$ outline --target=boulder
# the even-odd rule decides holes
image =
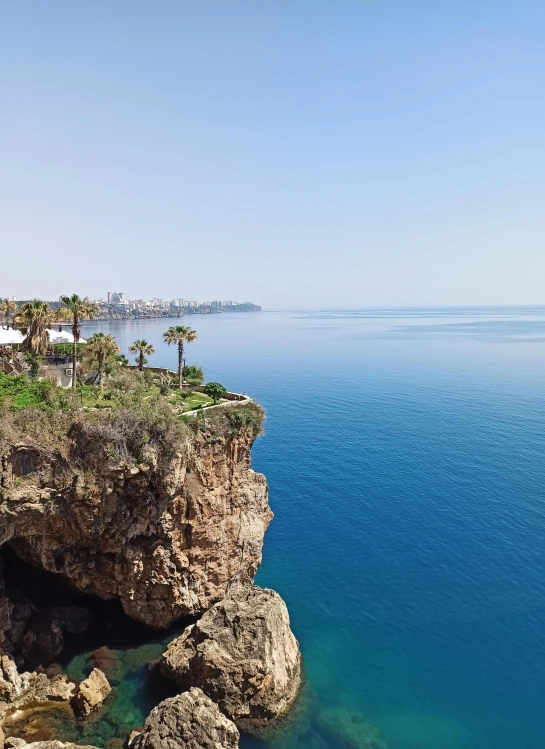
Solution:
[[[80,683],[74,701],[75,708],[82,717],[86,717],[96,710],[101,707],[105,699],[112,691],[109,683],[103,672],[95,668],[87,678]]]
[[[183,690],[195,685],[204,691],[238,727],[247,730],[269,725],[288,711],[297,696],[301,681],[301,657],[297,641],[291,631],[287,609],[283,600],[276,592],[254,586],[249,587],[235,586],[226,598],[212,606],[197,623],[187,628],[181,636],[170,643],[160,664],[161,672],[175,680]]]
[[[130,743],[131,749],[237,749],[239,738],[239,732],[236,726],[220,712],[217,706],[198,688],[193,688],[177,696],[164,700],[150,713],[141,732]]]

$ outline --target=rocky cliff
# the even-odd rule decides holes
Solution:
[[[91,467],[77,429],[43,445],[39,439],[24,438],[3,448],[0,457],[0,545],[8,543],[19,557],[38,567],[57,574],[79,590],[107,599],[118,598],[127,614],[149,626],[162,629],[183,615],[199,615],[224,596],[233,582],[250,584],[259,566],[264,534],[272,516],[267,499],[266,479],[250,468],[250,450],[260,428],[249,421],[231,429],[190,429],[170,451],[142,450],[136,459],[119,460],[105,448]]]

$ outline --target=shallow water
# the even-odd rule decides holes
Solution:
[[[204,365],[206,378],[254,395],[267,409],[266,435],[254,447],[254,467],[267,475],[275,518],[265,539],[264,562],[256,582],[277,589],[285,599],[304,654],[307,684],[295,719],[267,742],[271,748],[334,749],[344,746],[377,746],[367,719],[390,749],[541,749],[545,744],[545,723],[542,718],[545,671],[543,656],[545,632],[544,542],[545,516],[545,308],[316,311],[197,316],[184,320],[198,331],[199,340],[188,347],[187,362]],[[155,344],[157,352],[149,364],[175,366],[175,351],[160,343],[167,320],[131,323],[116,322],[86,325],[87,334],[98,328],[113,333],[124,347],[143,336]],[[142,693],[145,670],[135,670],[123,683],[108,710],[126,713],[128,722],[139,725],[150,708],[150,695]],[[242,747],[253,749],[263,742],[244,736]],[[96,734],[108,718],[108,712],[98,721]],[[81,658],[70,665],[79,670]]]

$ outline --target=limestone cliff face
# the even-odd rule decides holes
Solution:
[[[260,564],[263,537],[272,516],[267,499],[266,478],[250,469],[250,452],[257,430],[244,425],[236,434],[226,433],[221,436],[197,432],[188,437],[173,456],[154,455],[141,464],[105,465],[86,471],[84,464],[71,461],[65,451],[40,448],[31,443],[14,445],[0,457],[0,544],[8,542],[20,557],[46,570],[61,575],[78,589],[107,599],[118,598],[127,614],[151,627],[165,628],[182,615],[197,615],[222,598],[233,582],[251,583]]]

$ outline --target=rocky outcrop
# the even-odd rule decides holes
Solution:
[[[56,740],[50,741],[41,741],[29,743],[21,739],[8,739],[6,742],[6,749],[17,749],[20,747],[26,749],[95,749],[97,748],[89,745],[78,745],[71,743],[64,743]]]
[[[242,729],[249,730],[268,725],[287,712],[297,695],[301,680],[301,657],[297,641],[291,631],[288,613],[284,602],[276,592],[254,586],[249,587],[235,586],[226,598],[212,606],[197,623],[187,628],[181,636],[170,643],[160,665],[162,672],[175,680],[183,690],[195,685],[200,688]]]
[[[70,440],[65,434],[62,449],[42,448],[33,443],[12,445],[0,458],[0,544],[9,542],[18,556],[39,567],[62,576],[79,590],[108,599],[119,598],[127,615],[153,627],[164,628],[183,615],[198,615],[222,597],[235,579],[250,585],[260,564],[263,535],[273,515],[268,507],[266,478],[250,469],[250,450],[259,427],[245,424],[224,432],[194,430],[169,455],[145,454],[142,463],[122,464],[104,460],[90,466],[80,454],[71,454]],[[10,616],[9,603],[0,601],[0,622]],[[29,653],[35,654],[38,643],[28,642]]]
[[[108,681],[103,672],[95,668],[87,678],[80,683],[74,701],[75,706],[79,715],[83,717],[87,717],[94,711],[101,707],[106,697],[110,694],[112,690]]]
[[[18,732],[14,728],[26,723],[32,716],[38,714],[42,715],[49,710],[60,711],[73,718],[70,702],[75,692],[75,685],[69,682],[65,675],[58,675],[50,678],[44,673],[27,672],[19,673],[14,662],[6,656],[1,656],[0,661],[0,723],[6,735]]]
[[[151,713],[147,719],[142,731],[132,741],[130,745],[131,749],[236,749],[240,737],[236,726],[220,712],[218,708],[200,689],[193,688],[188,691],[160,703]]]

